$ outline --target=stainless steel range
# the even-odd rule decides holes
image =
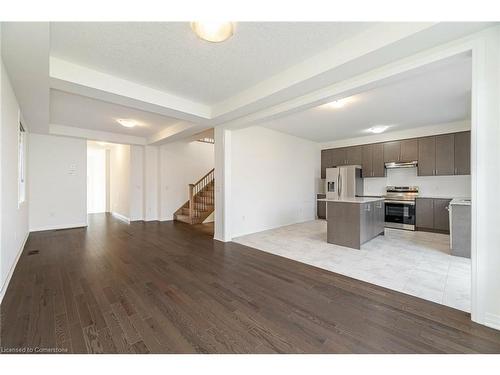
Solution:
[[[415,208],[416,198],[418,195],[418,187],[414,186],[386,186],[385,205],[385,226],[387,227],[410,230],[415,230]]]

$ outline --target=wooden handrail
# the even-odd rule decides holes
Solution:
[[[194,200],[194,196],[193,192],[194,186],[193,184],[189,184],[189,217],[192,222],[193,216]]]
[[[206,193],[207,189],[206,189],[214,180],[214,169],[212,169],[194,184],[189,184],[189,219],[191,223],[195,222],[195,217],[199,217],[201,212],[205,212],[209,205],[214,205],[214,191],[212,188],[208,198]],[[198,203],[199,209],[194,209],[195,203]],[[197,202],[194,201],[197,196]]]
[[[214,172],[214,168],[211,170],[205,175],[192,185],[198,185],[201,181],[207,177],[213,172]]]

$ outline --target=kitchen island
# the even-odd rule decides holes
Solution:
[[[327,242],[338,245],[358,249],[360,249],[362,244],[384,233],[385,210],[384,205],[384,198],[353,197],[355,198],[337,199],[318,199],[318,201],[325,201],[327,207],[326,211],[327,223]]]

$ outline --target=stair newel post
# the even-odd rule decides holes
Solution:
[[[193,216],[194,200],[194,196],[193,192],[194,188],[194,184],[189,184],[189,217],[191,222],[193,222]]]

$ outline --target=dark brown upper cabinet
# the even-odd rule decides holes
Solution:
[[[390,141],[392,142],[387,142],[383,143],[383,148],[384,162],[396,162],[400,161],[401,155],[401,142],[399,141]]]
[[[332,149],[331,160],[331,167],[341,166],[346,164],[347,157],[346,148],[338,148],[336,149]]]
[[[454,159],[455,155],[454,146],[455,143],[454,134],[446,134],[444,135],[439,135],[435,137],[436,156],[435,171],[435,175],[454,175],[455,173]]]
[[[431,176],[435,175],[436,159],[436,146],[435,137],[426,137],[418,139],[418,176]]]
[[[362,147],[360,146],[351,146],[346,149],[346,165],[361,165],[362,163]]]
[[[383,145],[382,143],[372,144],[373,148],[372,169],[373,173],[372,177],[385,177],[386,169],[385,170],[384,157],[384,150]]]
[[[454,157],[455,161],[455,175],[470,175],[470,131],[455,133],[455,145],[454,149],[455,155]]]
[[[362,165],[364,177],[384,177],[386,172],[385,162],[403,162],[418,161],[418,176],[452,175],[470,175],[470,131],[463,132],[396,141],[322,150],[321,155],[321,177],[326,178],[326,168],[347,165]]]
[[[363,177],[385,177],[385,168],[383,154],[383,144],[370,144],[362,146],[361,150],[362,156],[362,162],[361,162]]]
[[[321,178],[326,178],[326,170],[329,160],[329,158],[330,150],[321,150]]]
[[[373,177],[373,167],[372,163],[373,157],[373,145],[370,144],[362,146],[362,164],[361,162],[362,170],[362,176],[365,177]]]
[[[409,140],[405,140],[401,141],[401,153],[400,160],[398,161],[405,162],[409,162],[418,160],[418,140],[416,139],[411,139]]]

